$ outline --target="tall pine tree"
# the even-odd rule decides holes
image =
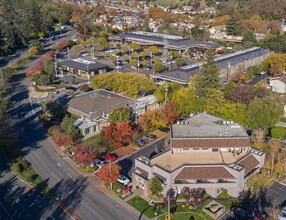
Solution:
[[[219,73],[219,69],[217,65],[214,60],[214,52],[211,50],[209,50],[206,57],[206,62],[203,66],[199,74],[197,81],[196,91],[196,95],[200,96],[204,96],[209,88],[213,88],[217,89],[219,86],[219,82],[218,77]]]

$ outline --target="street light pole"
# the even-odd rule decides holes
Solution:
[[[134,103],[135,117],[135,124],[137,125],[138,124],[137,117],[137,112],[136,101],[136,97],[134,94]]]
[[[112,191],[112,183],[111,178],[112,172],[111,165],[111,161],[109,161],[109,165],[110,179],[110,188]]]
[[[168,89],[169,86],[167,81],[165,81],[165,105],[167,101]]]
[[[57,78],[57,63],[56,54],[54,55],[55,57],[55,74]]]
[[[140,64],[139,55],[139,53],[137,57],[138,57],[138,62],[137,67],[138,65],[138,72],[139,70]]]
[[[69,47],[67,47],[68,54],[68,58],[70,61],[70,51]]]
[[[2,87],[4,87],[4,80],[2,70],[0,67],[1,82]]]
[[[88,84],[90,79],[89,74],[89,70],[88,65],[86,66],[87,72]]]

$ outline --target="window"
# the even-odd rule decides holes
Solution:
[[[202,148],[202,150],[209,150],[209,148]]]
[[[201,148],[193,148],[193,150],[199,150]]]
[[[90,128],[86,128],[85,130],[85,134],[88,135],[90,132]]]
[[[212,152],[218,152],[218,148],[214,148],[213,147]]]

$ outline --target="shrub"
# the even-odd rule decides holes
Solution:
[[[286,134],[286,129],[283,127],[275,127],[271,129],[271,135],[274,139],[275,138],[282,140],[285,140]]]
[[[80,86],[79,90],[81,91],[85,91],[89,89],[90,87],[88,85],[84,84],[85,85]]]

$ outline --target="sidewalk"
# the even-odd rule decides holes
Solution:
[[[123,200],[115,195],[106,188],[102,182],[98,177],[94,175],[93,177],[89,177],[88,180],[92,185],[92,186],[96,188],[102,192],[114,201],[116,202],[135,216],[136,216],[136,219],[145,220],[149,220],[149,218],[144,215],[143,215],[137,210],[125,202],[137,195],[135,193]]]
[[[149,218],[143,215],[138,211],[134,208],[125,202],[132,198],[131,196],[135,196],[138,195],[134,193],[134,194],[129,197],[126,198],[126,201],[118,197],[111,192],[105,187],[103,183],[99,178],[99,177],[92,173],[88,174],[83,170],[73,161],[61,150],[59,148],[56,144],[51,137],[48,137],[48,141],[50,142],[54,149],[57,154],[64,160],[74,169],[80,174],[85,177],[87,177],[87,180],[91,185],[99,190],[114,201],[116,202],[135,216],[137,217],[136,219],[144,220],[148,220]]]

